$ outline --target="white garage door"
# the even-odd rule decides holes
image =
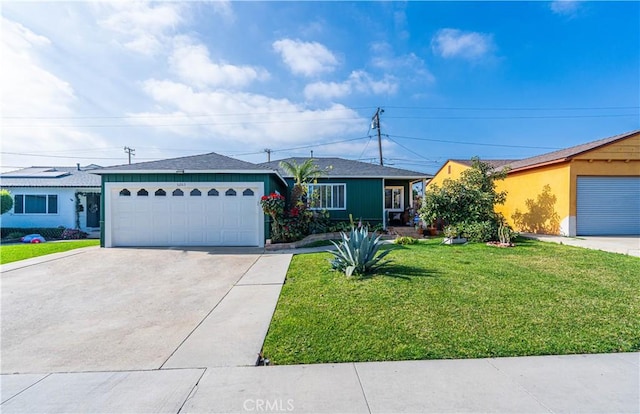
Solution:
[[[106,226],[111,230],[106,241],[108,246],[259,246],[262,242],[264,221],[259,201],[263,191],[263,183],[184,183],[179,186],[175,184],[141,183],[113,183],[108,186],[109,198],[106,208],[107,219]]]
[[[577,235],[640,235],[640,177],[577,177]]]

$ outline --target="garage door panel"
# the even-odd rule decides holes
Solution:
[[[576,225],[577,235],[640,235],[640,177],[577,177],[577,206]]]
[[[111,213],[112,245],[117,246],[168,246],[172,245],[253,246],[260,244],[260,219],[262,211],[257,201],[262,191],[260,187],[226,184],[204,185],[200,184],[181,186],[177,192],[175,187],[150,183],[135,183],[135,186],[115,187],[111,192]],[[123,188],[127,188],[132,195],[126,197],[118,195]],[[138,192],[142,187],[148,192],[148,196],[137,196]],[[155,195],[160,188],[166,195]],[[254,193],[253,197],[242,194]]]

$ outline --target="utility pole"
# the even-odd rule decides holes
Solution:
[[[135,149],[133,149],[129,147],[125,146],[124,149],[125,153],[129,154],[128,155],[128,164],[131,164],[131,157],[132,155],[135,156]]]
[[[383,159],[382,152],[381,137],[380,114],[384,113],[384,109],[382,109],[378,107],[376,112],[372,119],[372,123],[371,125],[372,129],[377,129],[378,144],[379,154],[379,162],[382,167],[383,165]]]
[[[272,150],[268,148],[265,148],[264,151],[265,152],[267,153],[267,162],[271,162],[271,156],[270,158],[271,152]]]

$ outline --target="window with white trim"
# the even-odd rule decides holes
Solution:
[[[310,209],[342,210],[346,210],[346,184],[309,184],[308,189],[307,196],[309,203]]]
[[[389,186],[385,188],[385,209],[389,211],[404,211],[404,187],[400,186]]]
[[[15,195],[14,202],[14,214],[58,214],[58,195]]]

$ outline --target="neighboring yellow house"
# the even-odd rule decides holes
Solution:
[[[498,169],[508,165],[509,170],[506,180],[497,182],[498,191],[507,190],[506,204],[496,206],[496,211],[502,214],[517,231],[570,236],[583,235],[640,235],[640,130],[638,130],[565,149],[517,161],[501,160],[483,160],[491,163]],[[441,186],[445,178],[457,179],[463,171],[471,166],[471,161],[448,160],[429,183],[427,189],[435,184]]]

